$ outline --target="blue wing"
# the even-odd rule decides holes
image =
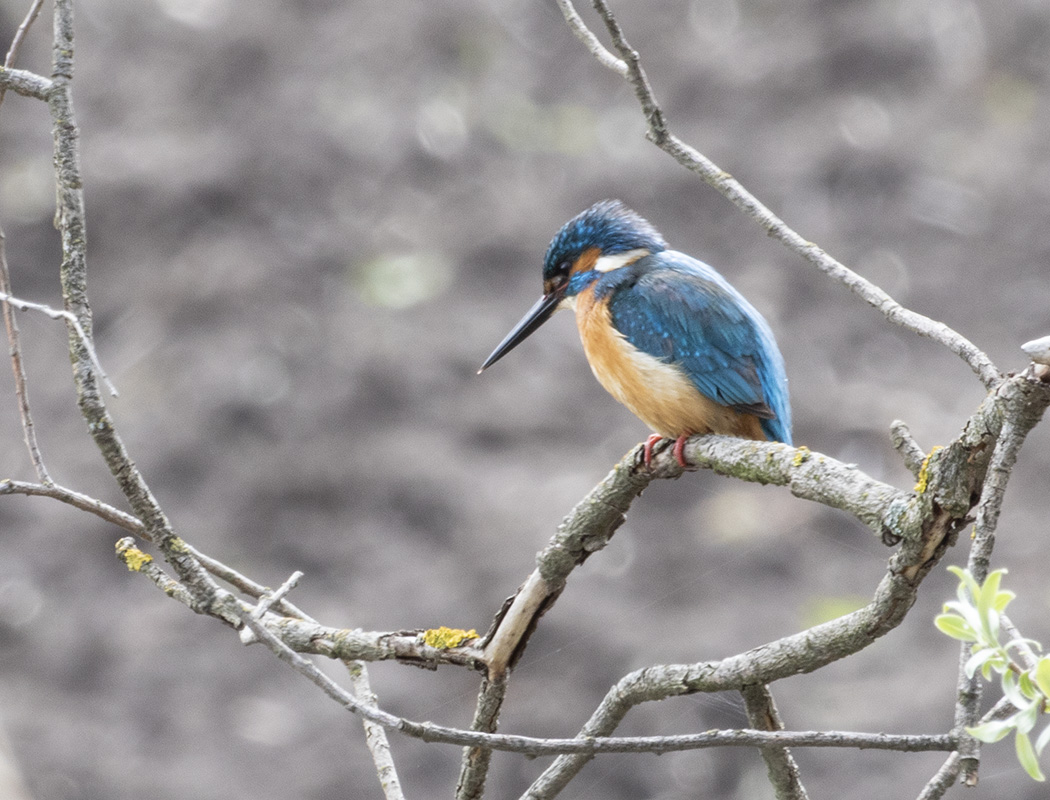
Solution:
[[[702,394],[720,404],[759,417],[768,439],[791,443],[791,420],[784,363],[770,328],[758,311],[714,269],[684,254],[673,251],[663,251],[636,262],[632,271],[638,280],[623,283],[614,289],[608,303],[613,324],[633,346],[684,371]]]

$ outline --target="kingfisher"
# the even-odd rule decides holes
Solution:
[[[785,365],[771,329],[760,313],[714,268],[684,253],[671,250],[654,226],[616,199],[597,203],[568,221],[552,239],[543,261],[543,295],[481,365],[480,373],[494,364],[562,308],[573,309],[587,361],[600,384],[653,431],[643,447],[644,463],[650,465],[654,445],[662,439],[675,440],[673,455],[682,467],[689,466],[684,456],[684,444],[690,435],[712,433],[791,444],[791,415]]]

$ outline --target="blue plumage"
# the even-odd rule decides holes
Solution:
[[[791,444],[791,418],[784,362],[768,325],[756,309],[712,267],[677,251],[665,251],[643,258],[626,268],[598,278],[594,291],[598,296],[607,291],[612,324],[634,347],[669,364],[679,367],[705,396],[721,404],[758,417],[767,438]]]
[[[565,224],[551,242],[543,263],[544,295],[488,358],[482,368],[488,367],[535,330],[558,308],[574,307],[586,355],[599,382],[662,436],[677,437],[675,455],[681,463],[684,438],[691,434],[713,432],[791,443],[791,415],[784,363],[769,326],[758,311],[713,268],[685,254],[670,250],[655,227],[616,200],[600,201]],[[655,437],[651,437],[646,450],[647,461]]]

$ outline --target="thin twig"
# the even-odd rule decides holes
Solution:
[[[71,86],[74,70],[74,13],[72,0],[54,0],[51,86],[46,96],[52,123],[54,164],[56,184],[56,206],[55,223],[60,232],[62,248],[60,275],[65,312],[73,316],[67,319],[68,343],[78,404],[89,432],[134,514],[143,524],[147,537],[157,545],[195,599],[194,610],[206,614],[224,593],[176,535],[167,517],[126,448],[99,391],[100,368],[90,349],[92,314],[87,292],[87,235],[82,173],[79,164],[78,131],[72,100]]]
[[[362,719],[366,740],[366,745],[371,753],[379,781],[386,800],[406,800],[396,770],[385,727],[366,718]],[[366,666],[362,661],[346,661],[345,665],[349,671],[353,693],[363,704],[374,708],[378,707],[377,697],[372,691]]]
[[[592,4],[602,18],[618,52],[629,69],[626,78],[634,90],[649,126],[647,137],[686,168],[695,173],[763,227],[769,234],[830,277],[842,283],[894,323],[940,343],[964,360],[990,390],[1001,380],[1000,373],[988,356],[967,339],[944,324],[902,306],[880,288],[843,265],[813,243],[806,240],[787,225],[736,180],[701,153],[671,133],[643,69],[637,52],[632,48],[605,0],[592,0]],[[569,24],[575,35],[580,36],[579,30],[583,20]],[[620,70],[599,57],[599,61],[619,74]],[[570,7],[572,0],[558,0]]]
[[[1000,628],[1009,638],[1010,643],[1013,644],[1024,669],[1034,669],[1037,665],[1039,658],[1027,641],[1022,636],[1020,632],[1012,622],[1005,614],[1000,614]]]
[[[987,577],[998,522],[1007,485],[1020,449],[1028,433],[1039,420],[1040,416],[1030,414],[1024,406],[1019,404],[1006,404],[1006,417],[994,449],[978,507],[978,512],[967,566],[976,581],[981,585]],[[967,733],[966,728],[976,724],[982,691],[979,672],[968,677],[965,667],[972,654],[970,643],[962,643],[960,647],[957,700],[954,732],[959,741],[960,766],[965,786],[977,785],[981,743],[977,738]]]
[[[311,661],[291,648],[269,629],[266,619],[254,619],[253,608],[221,588],[211,613],[237,626],[246,626],[283,661],[299,672],[347,710],[384,727],[398,730],[406,735],[426,741],[520,753],[533,756],[579,753],[674,752],[725,746],[796,747],[870,749],[910,752],[951,751],[955,745],[953,737],[943,734],[895,734],[828,731],[803,731],[717,730],[694,734],[667,736],[605,737],[558,739],[499,734],[460,729],[402,718],[363,701],[334,682]],[[192,608],[196,602],[194,595],[182,584],[166,575],[152,559],[135,548],[129,536],[118,543],[118,554],[131,570],[145,574],[166,593]]]
[[[958,777],[960,769],[959,752],[952,752],[919,794],[916,800],[940,800],[951,786],[953,786]]]
[[[5,479],[0,481],[0,495],[11,494],[48,497],[93,514],[138,536],[147,541],[152,541],[142,522],[133,516],[97,499],[56,484],[48,485]],[[187,542],[182,542],[184,549],[195,557],[208,572],[248,595],[258,599],[267,592],[267,588],[199,550]],[[275,605],[282,613],[305,622],[317,624],[312,618],[285,598],[278,598]]]
[[[478,800],[482,797],[492,755],[492,750],[478,747],[467,747],[463,753],[460,773],[457,783],[455,800]],[[472,723],[471,730],[492,733],[496,731],[500,712],[507,690],[507,673],[502,673],[494,679],[487,675],[483,678]]]
[[[43,484],[50,485],[54,482],[43,461],[43,457],[37,439],[29,401],[27,378],[22,357],[19,329],[10,303],[4,300],[1,304],[4,322],[9,343],[9,351],[15,382],[15,390],[23,431],[23,437],[36,475]],[[0,228],[0,295],[11,296],[11,281],[6,256],[6,241],[4,233]],[[0,92],[0,102],[3,96]]]
[[[624,61],[618,58],[602,45],[598,39],[587,27],[569,0],[556,0],[559,7],[570,29],[602,65],[612,70],[624,78],[628,78],[628,66]]]
[[[808,800],[808,795],[801,781],[798,766],[787,747],[768,747],[759,749],[767,767],[768,776],[775,792],[777,800]],[[760,685],[744,686],[741,690],[749,723],[756,729],[773,730],[783,730],[783,723],[768,686]]]
[[[916,800],[939,800],[955,782],[958,778],[961,768],[960,753],[956,751],[951,753],[939,769],[926,785],[918,796]],[[979,720],[980,724],[1007,718],[1016,712],[1016,708],[1007,698],[1003,697]]]
[[[0,301],[23,311],[32,310],[40,312],[56,320],[63,319],[75,329],[76,334],[81,340],[93,367],[113,397],[119,396],[117,391],[102,367],[93,344],[80,322],[75,315],[68,311],[55,309],[47,305],[24,300],[11,295],[5,286],[0,292]]]
[[[293,589],[297,586],[304,573],[297,570],[276,590],[267,590],[262,593],[252,613],[253,619],[260,620],[267,613],[274,604],[278,603]],[[242,644],[250,644],[256,641],[251,629],[245,628],[240,632]]]
[[[926,454],[914,438],[907,424],[900,419],[892,421],[890,429],[891,442],[900,455],[909,471],[918,479],[920,475]]]
[[[29,29],[39,14],[43,4],[43,0],[33,0],[28,12],[17,30],[5,58],[4,69],[10,69],[14,64],[23,41]],[[6,86],[0,85],[0,104],[2,104],[6,93]]]
[[[56,484],[46,485],[6,479],[0,481],[0,495],[17,494],[48,497],[93,514],[102,519],[148,540],[141,522],[131,515],[92,497]]]
[[[9,351],[15,383],[15,390],[23,432],[23,437],[34,471],[41,482],[46,485],[54,483],[53,479],[45,466],[37,438],[29,401],[27,379],[21,350],[19,328],[9,303],[3,301],[2,306],[5,326],[9,343]],[[10,276],[3,252],[4,234],[0,229],[0,295],[10,293]]]

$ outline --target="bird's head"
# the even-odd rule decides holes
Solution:
[[[543,272],[543,295],[486,360],[479,372],[493,364],[542,325],[557,310],[573,300],[577,294],[605,274],[647,255],[666,249],[666,244],[658,231],[646,220],[617,200],[607,200],[597,203],[565,223],[550,243],[544,259]]]

